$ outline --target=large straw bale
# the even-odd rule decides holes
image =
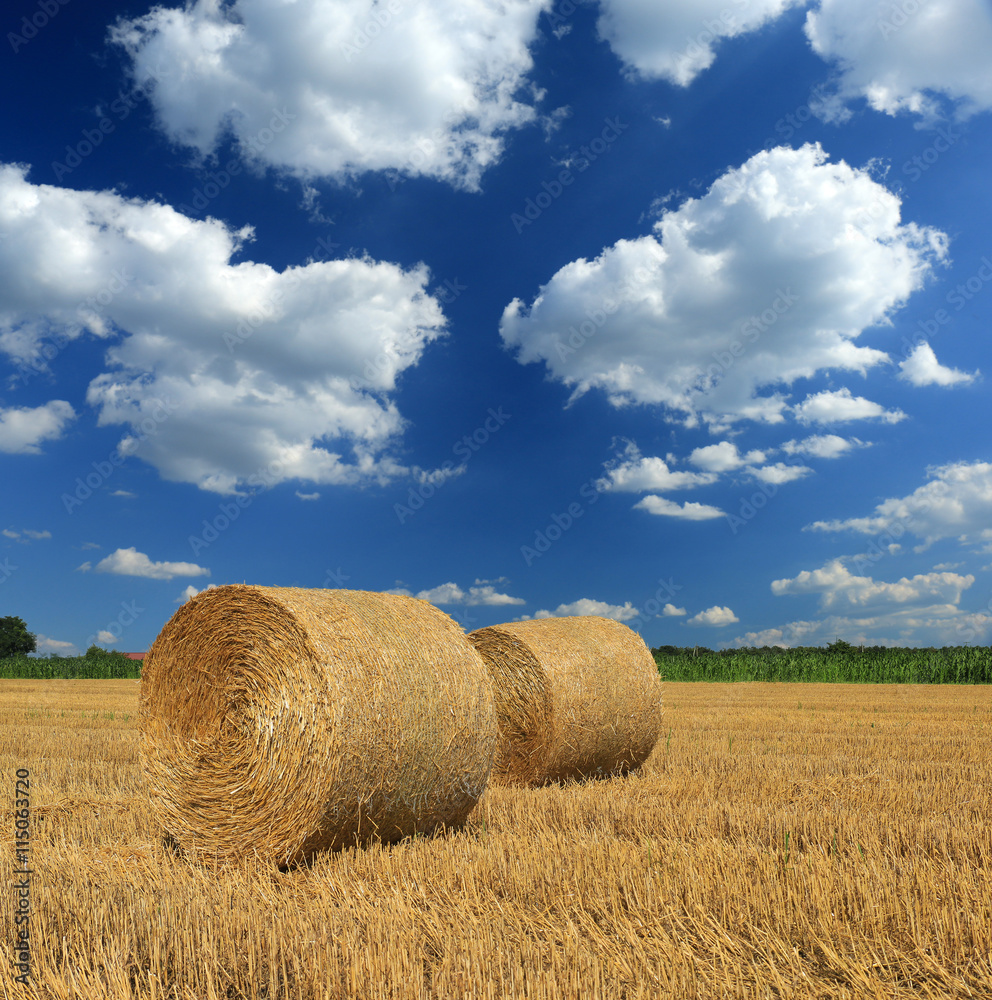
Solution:
[[[661,684],[656,664],[640,636],[622,623],[595,615],[530,620],[486,627],[468,635],[487,663],[492,680],[501,736],[491,777],[492,783],[538,785],[567,779],[621,774],[640,766],[651,753],[661,729]]]
[[[315,852],[379,839],[386,842],[463,823],[485,788],[497,739],[495,711],[486,667],[454,620],[424,600],[378,592],[242,586],[210,589],[184,604],[164,627],[144,662],[141,699],[144,765],[153,809],[163,832],[182,847],[230,862],[254,855],[284,865],[307,859]]]

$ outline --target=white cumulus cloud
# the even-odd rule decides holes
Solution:
[[[876,419],[886,423],[895,423],[905,419],[906,414],[899,410],[887,410],[879,404],[860,396],[853,396],[850,390],[846,387],[839,390],[826,390],[810,395],[793,409],[798,420],[802,424],[818,423],[824,424]]]
[[[951,102],[959,119],[992,107],[992,76],[989,72],[989,54],[992,50],[992,10],[985,0],[823,0],[807,14],[805,30],[814,51],[837,66],[839,79],[836,92],[823,102],[823,113],[828,117],[843,120],[851,114],[847,105],[856,98],[864,98],[873,109],[892,115],[905,111],[929,120],[941,114],[945,102]]]
[[[161,128],[175,141],[208,155],[230,134],[248,162],[289,172],[306,180],[318,176],[344,179],[368,170],[391,170],[433,177],[473,190],[484,170],[500,160],[506,131],[534,121],[537,114],[524,93],[532,63],[528,46],[537,34],[537,19],[547,0],[424,0],[389,4],[368,0],[234,0],[192,0],[182,9],[157,6],[143,16],[117,23],[110,36],[130,56],[136,81],[151,84],[150,95]]]
[[[735,5],[721,0],[600,0],[599,33],[629,70],[645,78],[663,78],[677,85],[686,86],[701,72],[712,64],[720,39],[733,37],[755,30],[778,16],[789,7],[807,2],[801,0],[740,0]]]
[[[87,398],[102,425],[126,425],[121,450],[154,464],[163,477],[223,493],[235,492],[240,484],[271,485],[288,479],[343,484],[381,481],[410,472],[391,459],[387,449],[405,425],[391,397],[399,375],[417,364],[427,344],[444,334],[445,322],[438,301],[426,291],[430,274],[422,264],[408,270],[366,257],[308,262],[278,271],[266,264],[231,260],[252,236],[248,227],[236,232],[217,220],[193,221],[165,205],[125,198],[113,192],[77,191],[28,182],[24,167],[0,166],[0,297],[0,348],[15,357],[32,357],[45,331],[56,327],[69,338],[85,334],[116,339],[107,356],[108,370],[92,379]],[[68,403],[56,401],[37,411],[5,411],[0,422],[0,448],[35,451],[39,440],[57,436],[74,414]]]
[[[829,459],[837,458],[858,447],[866,447],[865,443],[856,438],[848,439],[835,434],[813,435],[801,440],[790,440],[782,444],[782,449],[786,454],[807,457]]]
[[[138,552],[134,547],[118,549],[97,564],[94,571],[153,579],[168,580],[178,576],[194,576],[209,575],[210,571],[193,563],[183,562],[153,562],[146,554]]]
[[[521,605],[527,603],[524,599],[498,592],[492,584],[470,586],[467,592],[456,583],[448,582],[429,589],[422,590],[415,594],[404,588],[393,589],[386,592],[408,596],[413,596],[436,605],[490,606]]]
[[[924,546],[943,538],[954,537],[965,543],[980,543],[987,539],[988,526],[992,521],[992,463],[978,461],[953,463],[927,469],[928,481],[906,496],[887,499],[876,505],[873,515],[815,522],[808,526],[811,530],[828,531],[851,531],[863,534],[886,534],[896,538],[908,532],[924,540]]]
[[[776,580],[770,585],[774,595],[818,594],[820,607],[825,610],[841,606],[864,608],[875,608],[888,605],[927,604],[957,605],[963,592],[974,583],[975,577],[948,572],[933,572],[891,582],[877,581],[871,577],[852,573],[839,557],[816,570],[800,572],[796,577]]]
[[[713,606],[695,615],[687,621],[687,625],[723,627],[740,621],[728,606]]]
[[[718,479],[716,475],[670,469],[665,460],[659,457],[643,457],[634,443],[628,443],[622,456],[605,466],[607,475],[595,484],[600,491],[625,491],[630,492],[665,491],[690,488],[713,483]]]
[[[628,601],[622,606],[587,598],[583,598],[573,602],[559,605],[554,611],[542,610],[535,612],[534,618],[566,617],[577,616],[597,616],[609,618],[622,622],[638,617],[638,610]]]
[[[680,519],[697,521],[713,519],[724,516],[724,512],[717,507],[697,502],[685,502],[681,504],[656,495],[647,495],[634,505],[634,509],[641,509],[655,515],[672,517]]]
[[[42,655],[53,654],[60,656],[74,656],[79,655],[79,650],[73,643],[55,639],[39,634],[36,638],[36,648],[35,652]]]
[[[973,382],[980,373],[976,372],[971,374],[941,365],[938,361],[932,347],[926,343],[920,343],[913,350],[900,364],[900,377],[915,386],[934,385],[946,387]]]
[[[502,340],[522,364],[542,362],[551,376],[572,389],[572,399],[598,387],[616,407],[636,403],[665,405],[691,427],[702,420],[718,430],[740,419],[779,423],[792,411],[782,388],[825,370],[864,373],[889,359],[885,352],[855,343],[864,329],[885,323],[924,282],[934,265],[947,256],[947,237],[937,230],[900,221],[900,199],[862,170],[841,162],[831,164],[818,144],[794,149],[780,147],[759,153],[717,179],[706,194],[662,215],[652,235],[619,240],[592,260],[581,258],[565,265],[544,284],[530,306],[516,298],[505,308],[500,327]]]
[[[0,408],[0,452],[19,454],[40,454],[42,442],[61,438],[67,424],[77,417],[73,408],[67,401],[54,400],[40,407],[18,407]],[[0,276],[0,287],[4,283]]]
[[[689,456],[689,461],[698,467],[711,472],[717,473],[735,470],[747,464],[762,463],[767,459],[764,452],[757,450],[753,450],[744,454],[740,453],[735,443],[728,441],[722,441],[716,444],[695,448]]]

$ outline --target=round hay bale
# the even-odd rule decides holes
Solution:
[[[305,860],[316,852],[376,840],[387,842],[464,823],[486,785],[498,736],[487,668],[452,618],[423,600],[382,593],[237,585],[207,590],[184,604],[163,628],[144,661],[141,696],[142,754],[153,810],[166,837],[195,853],[206,853],[225,863],[255,855],[283,866]]]
[[[595,615],[531,620],[487,627],[468,635],[488,665],[493,684],[500,734],[491,779],[493,783],[535,785],[576,778],[621,774],[638,767],[648,758],[659,736],[661,721],[661,683],[655,660],[638,634],[617,621]]]

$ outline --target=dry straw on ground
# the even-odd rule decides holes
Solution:
[[[615,620],[592,615],[532,620],[486,627],[468,635],[488,665],[493,683],[501,736],[491,779],[498,783],[538,785],[567,779],[618,774],[639,767],[651,753],[659,734],[661,718],[661,685],[655,661],[639,635]]]
[[[360,591],[228,586],[204,592],[182,606],[161,632],[144,663],[141,701],[144,763],[154,813],[163,831],[185,849],[229,862],[254,856],[283,865],[305,860],[318,851],[378,839],[386,842],[463,824],[487,784],[496,738],[496,719],[485,666],[455,622],[428,602],[408,597]]]

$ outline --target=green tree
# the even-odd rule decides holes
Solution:
[[[14,616],[0,618],[0,658],[27,654],[36,650],[36,635],[28,631],[25,621],[19,617]]]

